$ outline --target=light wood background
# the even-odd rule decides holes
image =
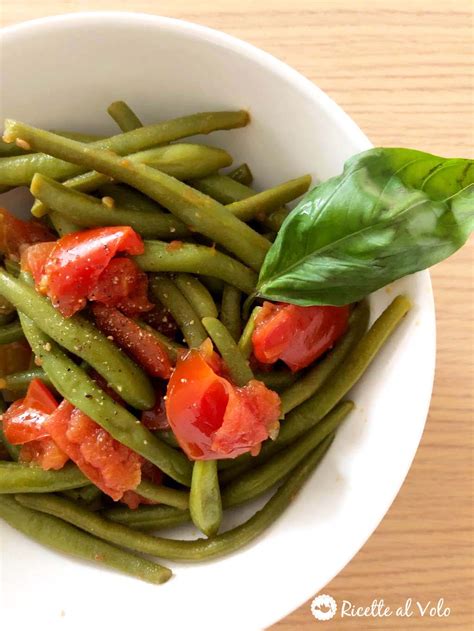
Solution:
[[[473,157],[473,52],[472,3],[464,0],[338,0],[330,1],[308,0],[121,0],[0,0],[0,20],[3,25],[59,13],[86,10],[135,10],[185,19],[223,30],[259,46],[295,67],[333,97],[360,125],[376,145],[408,146],[447,156]],[[474,629],[473,610],[473,417],[472,396],[474,392],[473,337],[473,244],[432,270],[437,310],[438,334],[437,372],[431,409],[422,442],[403,488],[379,528],[355,558],[324,590],[340,602],[343,598],[364,606],[381,597],[393,608],[411,596],[415,600],[437,602],[442,596],[451,610],[450,618],[334,618],[331,622],[319,623],[311,616],[308,602],[275,626],[275,630],[343,629],[460,630]]]

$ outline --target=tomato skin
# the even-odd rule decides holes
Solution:
[[[187,355],[178,361],[177,366],[169,382],[167,391],[166,408],[169,423],[181,447],[191,459],[198,460],[233,458],[247,452],[258,453],[262,441],[277,430],[280,413],[280,400],[276,393],[266,388],[263,383],[253,380],[241,388],[237,388],[214,371],[200,351],[192,349]]]
[[[338,307],[330,306],[317,306],[303,307],[291,304],[265,302],[256,319],[255,329],[252,338],[254,357],[263,364],[273,364],[279,359],[286,363],[293,372],[306,367],[330,348],[347,329],[349,314],[349,306]]]
[[[85,306],[88,296],[94,289],[101,275],[118,252],[125,252],[131,255],[141,254],[144,250],[143,242],[139,236],[132,228],[124,226],[97,228],[73,233],[64,236],[57,241],[54,248],[45,262],[42,277],[38,289],[51,298],[53,304],[65,317],[69,317]]]
[[[0,208],[0,252],[15,260],[19,260],[23,249],[27,246],[35,243],[54,240],[54,235],[44,226],[38,222],[32,221],[24,221],[16,217],[4,208]]]
[[[44,425],[52,412],[59,406],[48,388],[38,379],[34,379],[30,384],[25,398],[18,400],[11,404],[7,411],[3,414],[3,427],[7,440],[14,445],[18,445],[23,444],[40,439],[47,438],[49,434]]]
[[[148,282],[147,275],[141,271],[135,262],[128,258],[122,257],[117,257],[112,259],[99,277],[95,286],[89,294],[88,299],[111,307],[115,307],[130,316],[153,310],[154,306],[148,299]]]
[[[32,245],[24,250],[21,257],[21,269],[31,273],[37,286],[41,284],[43,276],[45,263],[56,245],[54,242],[46,242]]]
[[[169,422],[166,414],[164,394],[161,388],[156,391],[156,402],[154,407],[150,410],[143,411],[141,414],[141,421],[146,427],[152,431],[159,430],[165,430],[169,429]]]
[[[126,491],[135,489],[140,482],[142,458],[134,452],[114,439],[110,434],[82,412],[64,400],[52,415],[47,419],[45,426],[52,438],[58,445],[90,480],[104,492],[117,501],[121,498]]]
[[[105,306],[98,303],[93,305],[92,310],[97,325],[104,333],[113,337],[116,344],[128,353],[152,376],[166,379],[170,377],[172,368],[168,355],[159,340],[151,333],[143,329],[132,320],[114,308]]]

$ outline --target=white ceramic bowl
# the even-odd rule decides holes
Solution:
[[[48,551],[0,522],[0,608],[4,628],[28,628],[28,624],[50,629],[84,629],[110,623],[115,629],[148,628],[250,631],[267,627],[293,610],[323,587],[350,561],[384,516],[402,484],[419,443],[429,405],[435,361],[435,318],[429,274],[425,271],[398,282],[371,297],[374,318],[399,291],[413,298],[414,308],[350,395],[358,405],[339,433],[326,459],[285,514],[261,538],[232,556],[198,565],[174,565],[176,577],[160,588]],[[125,98],[146,122],[202,110],[248,108],[253,122],[247,129],[214,134],[204,140],[231,150],[237,163],[245,159],[250,163],[260,188],[310,171],[318,181],[340,172],[346,158],[371,146],[368,139],[343,111],[313,84],[274,57],[227,35],[196,25],[151,15],[120,13],[88,13],[43,19],[4,29],[1,41],[1,114],[41,126],[83,131],[116,133],[104,110],[111,101]],[[237,511],[232,522],[251,510]]]

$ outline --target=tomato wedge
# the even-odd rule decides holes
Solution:
[[[291,304],[265,302],[256,319],[255,328],[252,338],[254,357],[263,364],[272,364],[279,360],[285,362],[293,372],[306,367],[330,348],[347,329],[349,314],[349,307],[319,306],[304,307]]]
[[[32,275],[36,286],[40,285],[43,277],[44,267],[49,256],[56,246],[55,242],[46,242],[32,245],[25,249],[24,250],[21,257],[21,269],[30,272]]]
[[[0,208],[0,252],[15,260],[19,260],[23,249],[27,246],[35,243],[55,240],[53,234],[44,226],[40,223],[35,221],[24,221],[16,217],[4,208]]]
[[[114,439],[110,434],[82,412],[64,400],[56,410],[48,419],[45,424],[46,429],[57,444],[93,483],[116,501],[120,499],[126,491],[135,489],[140,482],[142,458],[134,452]]]
[[[62,468],[70,458],[60,449],[53,439],[48,436],[39,440],[35,440],[22,445],[19,456],[20,462],[31,463],[38,465],[45,470],[53,469],[58,470]]]
[[[59,239],[45,262],[38,289],[51,298],[53,304],[65,317],[69,317],[86,305],[87,298],[97,285],[98,279],[118,252],[125,252],[131,255],[143,254],[144,248],[143,242],[137,233],[130,227],[119,226],[90,229],[69,234]]]
[[[98,328],[108,335],[112,336],[116,344],[128,353],[152,376],[166,379],[170,378],[172,367],[166,351],[160,342],[152,333],[143,329],[132,320],[114,308],[105,306],[98,303],[93,305],[92,309]]]
[[[188,354],[179,360],[169,382],[167,391],[166,408],[169,423],[181,447],[191,459],[210,459],[233,458],[245,452],[258,453],[262,441],[275,434],[279,427],[280,403],[278,395],[269,389],[261,382],[253,380],[243,387],[237,387],[216,372],[209,364],[204,353],[198,350],[191,350]]]

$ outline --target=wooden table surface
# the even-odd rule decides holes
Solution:
[[[186,19],[219,29],[248,41],[279,57],[315,82],[350,114],[376,145],[409,146],[444,156],[473,157],[473,56],[472,3],[464,0],[329,0],[165,0],[121,1],[105,0],[0,0],[0,22],[2,26],[38,17],[74,11],[106,9],[141,11]],[[473,243],[432,270],[437,313],[438,348],[436,381],[428,421],[415,461],[401,491],[379,528],[348,566],[323,590],[338,601],[349,600],[358,605],[369,605],[376,597],[394,608],[410,597],[424,603],[442,598],[451,610],[450,617],[368,618],[337,617],[323,624],[312,617],[308,602],[275,626],[275,631],[299,629],[390,629],[463,630],[474,629],[472,460],[474,371],[473,360]]]

